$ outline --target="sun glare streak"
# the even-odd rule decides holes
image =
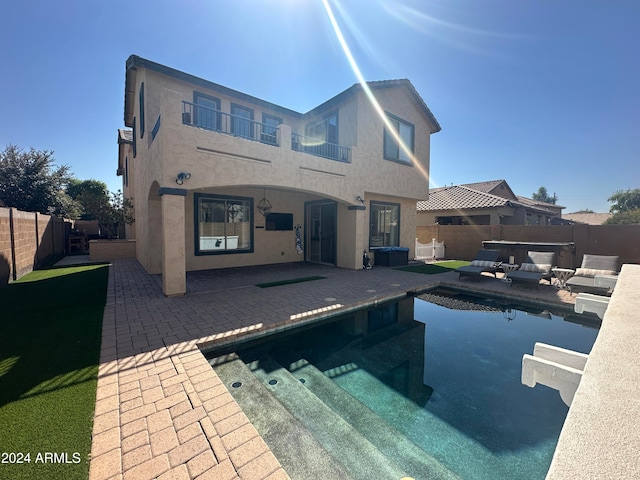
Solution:
[[[422,164],[418,162],[413,153],[404,142],[389,120],[366,82],[348,45],[345,39],[334,15],[328,0],[322,0],[325,9],[337,38],[346,57],[358,81],[379,117],[405,154],[410,158],[411,162],[428,182],[429,178],[428,172]]]
[[[503,33],[469,27],[455,23],[442,20],[410,7],[403,6],[402,9],[406,12],[406,16],[401,14],[395,15],[399,18],[403,18],[406,23],[409,23],[409,18],[416,19],[416,18],[439,26],[463,33],[477,36],[481,36],[503,38],[526,38],[526,36],[521,34],[517,34]],[[388,6],[384,5],[383,6],[388,12],[392,13]]]
[[[516,33],[505,33],[475,28],[444,20],[407,6],[399,5],[395,2],[388,4],[382,1],[381,6],[390,16],[419,32],[455,48],[479,55],[497,58],[503,57],[496,48],[483,47],[479,45],[481,40],[501,39],[506,40],[531,39],[535,37]]]

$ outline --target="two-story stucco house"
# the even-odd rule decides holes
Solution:
[[[124,123],[130,130],[119,131],[119,172],[123,177],[124,192],[135,204],[135,232],[137,259],[149,273],[161,273],[166,296],[186,293],[186,271],[304,261],[321,263],[352,269],[362,268],[362,250],[373,251],[384,246],[404,246],[413,250],[416,225],[416,201],[427,198],[430,148],[430,135],[441,130],[437,121],[408,79],[367,83],[380,108],[375,108],[362,86],[357,84],[304,114],[133,55],[126,62]]]

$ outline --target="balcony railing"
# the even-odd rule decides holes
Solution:
[[[182,120],[183,124],[197,127],[212,131],[235,136],[271,145],[278,146],[278,127],[255,121],[244,117],[223,112],[219,110],[185,101],[183,101]],[[291,133],[291,146],[292,150],[350,164],[350,148],[327,142],[312,137]]]
[[[244,117],[223,112],[222,111],[183,101],[182,124],[194,126],[205,129],[277,146],[278,144],[278,127],[258,122]]]
[[[349,154],[350,150],[349,148],[314,138],[292,133],[292,150],[302,152],[329,159],[349,163],[350,161]]]

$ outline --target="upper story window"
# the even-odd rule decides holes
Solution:
[[[254,113],[252,109],[238,104],[231,104],[231,133],[235,135],[247,138],[254,138],[253,125],[253,117]]]
[[[136,122],[136,118],[134,115],[133,120],[133,133],[132,131],[133,141],[132,148],[133,158],[136,158],[137,154],[137,137],[136,135],[137,131]]]
[[[325,116],[320,122],[311,124],[306,127],[306,135],[325,142],[337,145],[338,143],[338,116],[337,112],[333,112]]]
[[[414,125],[388,113],[387,114],[388,119],[395,132],[391,132],[385,125],[384,134],[384,159],[395,161],[411,164],[411,156],[406,150],[401,147],[394,133],[400,138],[411,154],[414,154]]]
[[[221,130],[220,102],[220,99],[204,94],[198,92],[194,92],[194,124],[199,127],[211,130]]]
[[[262,118],[261,137],[261,141],[268,144],[277,145],[277,131],[279,126],[282,122],[282,119],[278,117],[264,113],[263,114]]]
[[[139,111],[140,121],[140,138],[144,137],[145,130],[144,99],[144,82],[142,82],[140,87],[139,96],[139,105],[140,113]]]

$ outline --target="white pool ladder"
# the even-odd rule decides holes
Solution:
[[[524,354],[522,360],[522,384],[533,388],[538,383],[549,387],[558,390],[562,399],[566,405],[570,406],[576,391],[580,383],[588,355],[554,346],[538,342],[534,346],[533,355]]]

